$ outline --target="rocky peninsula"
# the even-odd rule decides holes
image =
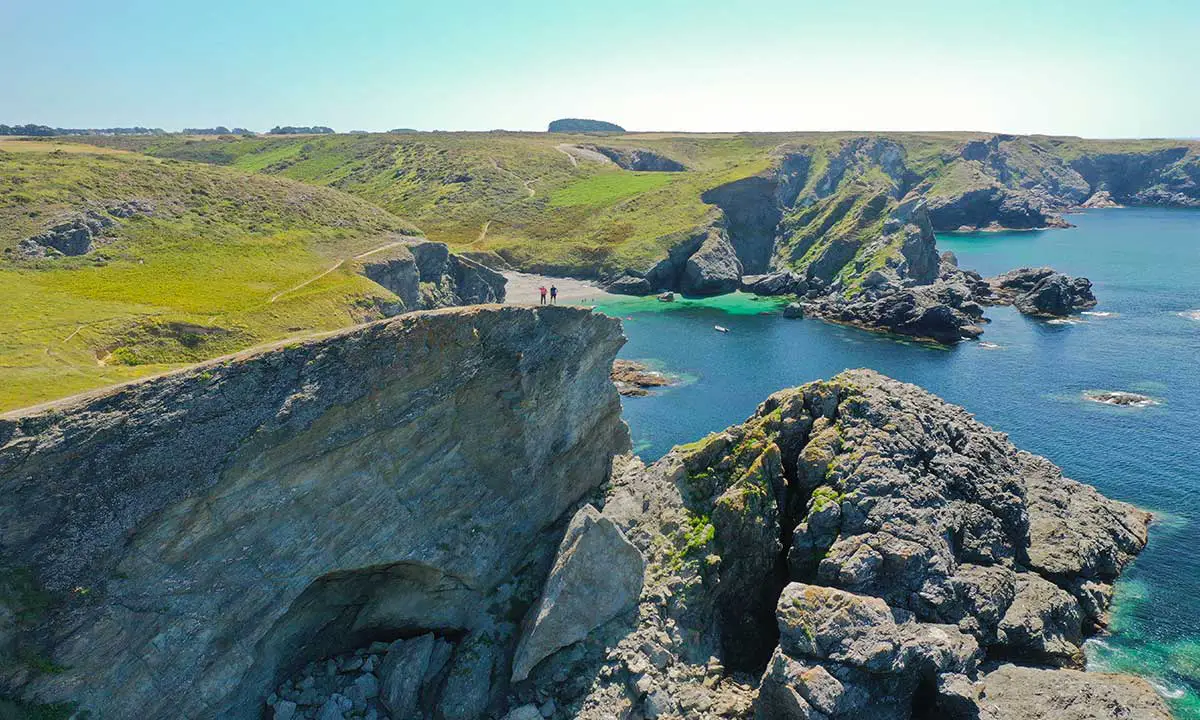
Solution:
[[[921,389],[862,370],[774,394],[746,422],[677,449],[649,467],[632,455],[610,371],[622,338],[618,321],[580,309],[483,306],[413,313],[305,341],[271,347],[0,419],[0,553],[5,579],[0,598],[0,695],[10,707],[65,716],[80,709],[102,717],[355,718],[857,718],[1036,718],[1058,706],[1081,718],[1169,717],[1148,683],[1131,677],[1082,672],[1081,641],[1103,629],[1113,581],[1146,543],[1149,514],[1105,497]]]

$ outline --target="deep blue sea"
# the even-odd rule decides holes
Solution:
[[[790,320],[771,313],[774,303],[739,295],[669,304],[643,298],[616,301],[599,308],[623,319],[628,342],[620,356],[645,361],[686,378],[683,384],[645,398],[625,398],[624,415],[632,430],[636,451],[650,462],[674,446],[744,420],[771,391],[833,375],[845,368],[867,367],[921,386],[973,412],[983,422],[1008,433],[1016,446],[1049,457],[1071,477],[1157,513],[1149,546],[1119,583],[1112,635],[1088,642],[1089,667],[1137,672],[1151,680],[1172,703],[1179,718],[1200,719],[1200,210],[1114,209],[1069,216],[1077,228],[1052,231],[939,236],[939,250],[954,250],[963,266],[990,275],[1024,265],[1044,265],[1092,279],[1100,305],[1073,325],[1027,319],[1009,308],[990,308],[982,342],[967,342],[950,349],[930,347],[812,320]],[[1087,390],[1126,390],[1150,395],[1161,404],[1143,408],[1121,408],[1084,401]],[[719,323],[731,332],[714,332]]]

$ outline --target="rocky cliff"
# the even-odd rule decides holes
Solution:
[[[510,692],[510,707],[552,701],[562,717],[602,718],[753,717],[773,719],[894,718],[1169,718],[1169,713],[1148,683],[1135,678],[1082,672],[1081,641],[1103,627],[1113,580],[1146,542],[1149,515],[1066,478],[1049,461],[1020,451],[965,412],[915,388],[862,369],[771,396],[747,422],[675,450],[649,468],[634,460],[619,460],[601,511],[645,557],[642,596],[622,616],[576,616],[577,624],[594,627],[585,640],[544,658]],[[641,561],[599,554],[571,561],[601,565],[617,576],[642,570]],[[538,616],[526,619],[526,632],[536,632]]]
[[[542,579],[560,539],[563,518],[606,477],[610,457],[630,446],[609,368],[623,339],[617,321],[572,308],[525,309],[484,306],[404,315],[316,339],[272,347],[0,420],[0,693],[30,707],[71,703],[102,718],[258,717],[272,687],[303,664],[364,644],[434,634],[447,649],[448,687],[432,700],[443,717],[477,717],[510,672],[501,651],[516,632],[512,620],[530,602],[525,587]]]
[[[506,280],[503,275],[465,256],[450,253],[446,244],[413,238],[361,259],[358,263],[359,272],[397,296],[397,301],[381,309],[389,316],[410,311],[464,305],[504,302]]]
[[[1032,720],[1055,708],[1061,717],[1167,719],[1167,710],[1148,684],[1136,678],[1081,672],[1083,639],[1102,630],[1114,580],[1146,543],[1149,515],[1068,479],[1047,460],[1025,453],[963,411],[916,388],[861,369],[770,396],[746,422],[679,448],[649,468],[632,456],[609,371],[622,339],[617,321],[576,309],[480,307],[409,314],[312,340],[269,348],[0,420],[0,699],[0,712],[64,717],[78,708],[106,718],[507,718],[950,718]]]

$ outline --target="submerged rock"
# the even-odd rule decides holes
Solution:
[[[665,387],[673,384],[672,379],[660,372],[651,370],[644,364],[629,360],[619,359],[614,362],[611,377],[620,395],[638,397],[648,395],[651,388]]]
[[[1084,391],[1083,396],[1085,400],[1098,403],[1129,407],[1146,407],[1158,404],[1158,401],[1151,397],[1136,393],[1121,391],[1093,391]]]

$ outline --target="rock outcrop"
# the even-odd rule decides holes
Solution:
[[[541,660],[559,650],[584,639],[594,630],[634,605],[643,586],[644,560],[638,549],[630,543],[611,519],[603,516],[592,505],[585,505],[573,518],[559,547],[555,562],[536,607],[530,614],[513,659],[512,682],[523,681]]]
[[[398,298],[396,303],[383,309],[388,316],[410,311],[464,305],[504,302],[506,278],[501,274],[467,257],[450,253],[447,246],[443,243],[411,238],[405,242],[370,255],[358,261],[359,270],[365,276],[393,293]]]
[[[442,718],[476,717],[502,694],[521,598],[536,595],[561,535],[561,523],[606,476],[609,459],[630,445],[609,371],[622,339],[619,322],[578,308],[479,307],[408,314],[310,340],[284,344],[0,419],[0,561],[4,583],[0,606],[0,695],[31,703],[72,703],[103,718],[184,717],[258,717],[271,689],[305,663],[378,641],[433,635],[453,645],[445,677],[430,700]],[[392,696],[411,697],[411,681],[401,677]],[[394,689],[387,676],[379,678],[385,698]],[[330,715],[346,704],[330,695]]]
[[[685,294],[702,296],[724,294],[738,289],[742,271],[742,265],[725,232],[720,227],[712,227],[698,249],[688,257],[684,265],[678,289]]]
[[[1145,544],[1150,515],[1063,477],[1049,461],[1018,451],[1004,436],[918,388],[861,370],[772,395],[747,422],[675,450],[648,468],[635,459],[617,460],[602,511],[646,557],[645,583],[637,613],[617,616],[582,641],[547,657],[508,692],[511,708],[552,699],[565,717],[755,717],[768,719],[913,718],[1166,718],[1170,715],[1147,682],[1135,678],[1050,668],[1080,665],[1082,639],[1102,627],[1113,580]]]
[[[583,145],[583,150],[599,153],[621,168],[633,171],[662,172],[681,172],[687,169],[683,164],[662,154],[646,148],[634,148],[590,145]]]
[[[1045,317],[1061,317],[1094,307],[1097,301],[1092,291],[1092,283],[1086,278],[1075,278],[1059,273],[1048,267],[1030,268],[1017,269],[989,279],[990,293],[981,299],[991,304],[1011,304],[1024,314]]]
[[[58,223],[44,232],[20,241],[17,246],[17,251],[20,256],[30,258],[73,256],[83,255],[91,250],[96,239],[105,234],[114,224],[114,220],[103,213],[94,210],[90,210]]]

